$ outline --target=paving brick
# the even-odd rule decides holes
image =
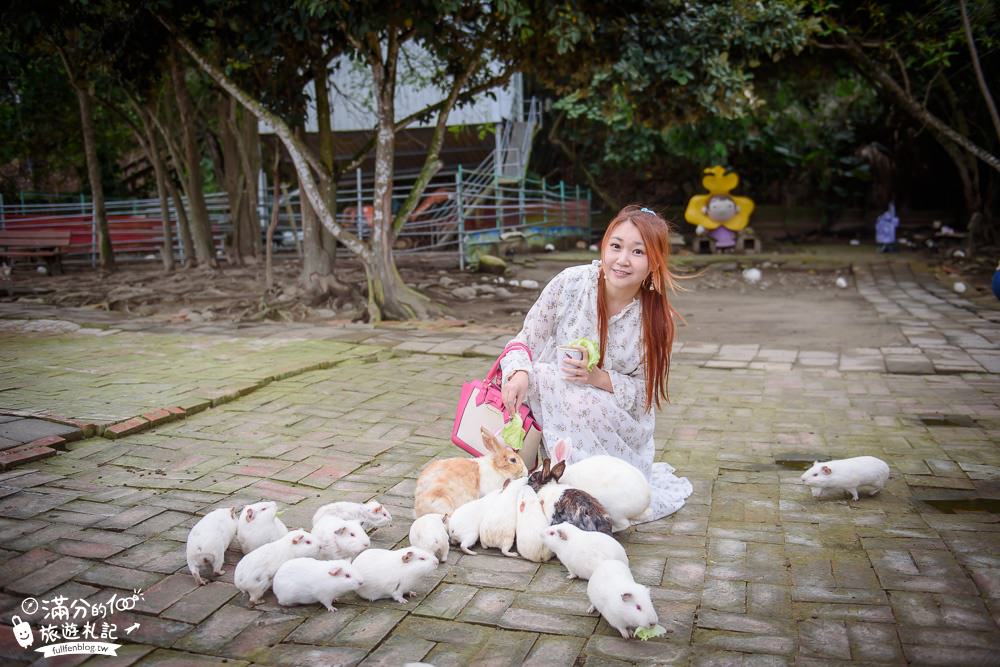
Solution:
[[[134,417],[129,419],[116,423],[104,429],[103,436],[107,438],[116,439],[135,433],[142,431],[149,427],[149,421],[140,417]]]
[[[226,604],[176,642],[173,647],[183,650],[198,653],[213,653],[232,640],[261,616],[262,612],[248,609],[232,604]]]
[[[499,622],[500,627],[540,632],[548,634],[571,635],[585,637],[592,633],[597,624],[597,618],[577,616],[510,607],[504,613]]]
[[[217,650],[218,654],[228,657],[234,657],[253,661],[265,655],[269,649],[282,641],[298,625],[303,621],[300,617],[277,612],[265,612],[255,619],[230,641]]]
[[[234,585],[216,581],[212,581],[193,590],[160,614],[161,617],[189,623],[199,623],[209,617],[217,609],[228,602],[240,592]]]
[[[516,593],[510,590],[484,588],[479,590],[458,616],[458,620],[486,624],[496,624],[513,602]]]
[[[900,663],[905,660],[894,625],[882,623],[847,623],[847,631],[853,659],[867,663]]]
[[[416,638],[392,636],[385,641],[375,650],[370,653],[361,663],[362,667],[395,667],[412,662],[421,662],[430,650],[434,648],[434,643]]]
[[[163,507],[149,506],[137,506],[121,512],[98,525],[100,528],[112,530],[125,530],[165,511]]]
[[[138,570],[103,564],[94,564],[87,562],[89,569],[75,579],[79,581],[100,586],[129,589],[140,588],[144,590],[150,588],[162,578],[159,574],[145,572]]]
[[[416,614],[449,619],[454,619],[475,595],[478,589],[475,587],[456,584],[441,583],[420,604],[412,613]]]
[[[198,585],[190,574],[186,572],[169,575],[142,592],[145,599],[138,602],[135,609],[140,613],[158,614],[198,587]]]
[[[523,663],[524,667],[571,667],[576,664],[577,657],[581,652],[587,640],[579,637],[546,635],[540,635]]]
[[[6,588],[10,591],[33,596],[40,595],[84,573],[95,565],[90,561],[69,557],[62,557],[7,584]]]
[[[406,616],[406,612],[396,609],[368,608],[351,621],[337,634],[336,641],[337,645],[344,645],[367,649],[373,648]]]

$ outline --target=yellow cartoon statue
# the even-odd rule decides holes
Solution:
[[[726,173],[725,168],[717,165],[706,169],[702,183],[709,193],[693,196],[690,200],[685,211],[685,220],[691,224],[703,227],[714,240],[716,249],[726,249],[735,246],[736,233],[744,230],[749,222],[749,218],[754,208],[754,203],[750,198],[731,195],[730,191],[738,186],[739,178],[735,172]]]

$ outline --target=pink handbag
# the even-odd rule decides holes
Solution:
[[[463,384],[456,412],[451,439],[454,444],[475,457],[482,456],[486,451],[480,431],[482,427],[497,435],[509,419],[509,414],[503,404],[501,389],[501,360],[510,350],[523,349],[531,357],[530,349],[521,342],[513,342],[508,345],[494,363],[485,379],[468,381]],[[541,438],[541,426],[534,417],[529,407],[522,403],[519,410],[525,432],[523,444],[519,452],[529,470],[534,467]]]

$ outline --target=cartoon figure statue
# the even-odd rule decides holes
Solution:
[[[747,225],[755,204],[750,198],[731,195],[730,191],[739,184],[739,176],[734,172],[726,173],[724,167],[716,165],[705,170],[702,182],[709,194],[692,196],[685,211],[685,220],[691,224],[703,227],[714,240],[716,249],[732,248],[736,242],[736,232],[742,231]]]

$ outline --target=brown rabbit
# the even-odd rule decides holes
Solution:
[[[427,513],[452,514],[458,507],[501,487],[505,480],[527,476],[527,469],[517,452],[503,443],[484,427],[481,431],[483,442],[487,449],[487,455],[473,459],[457,457],[433,461],[422,470],[416,482],[414,515],[416,519]]]

